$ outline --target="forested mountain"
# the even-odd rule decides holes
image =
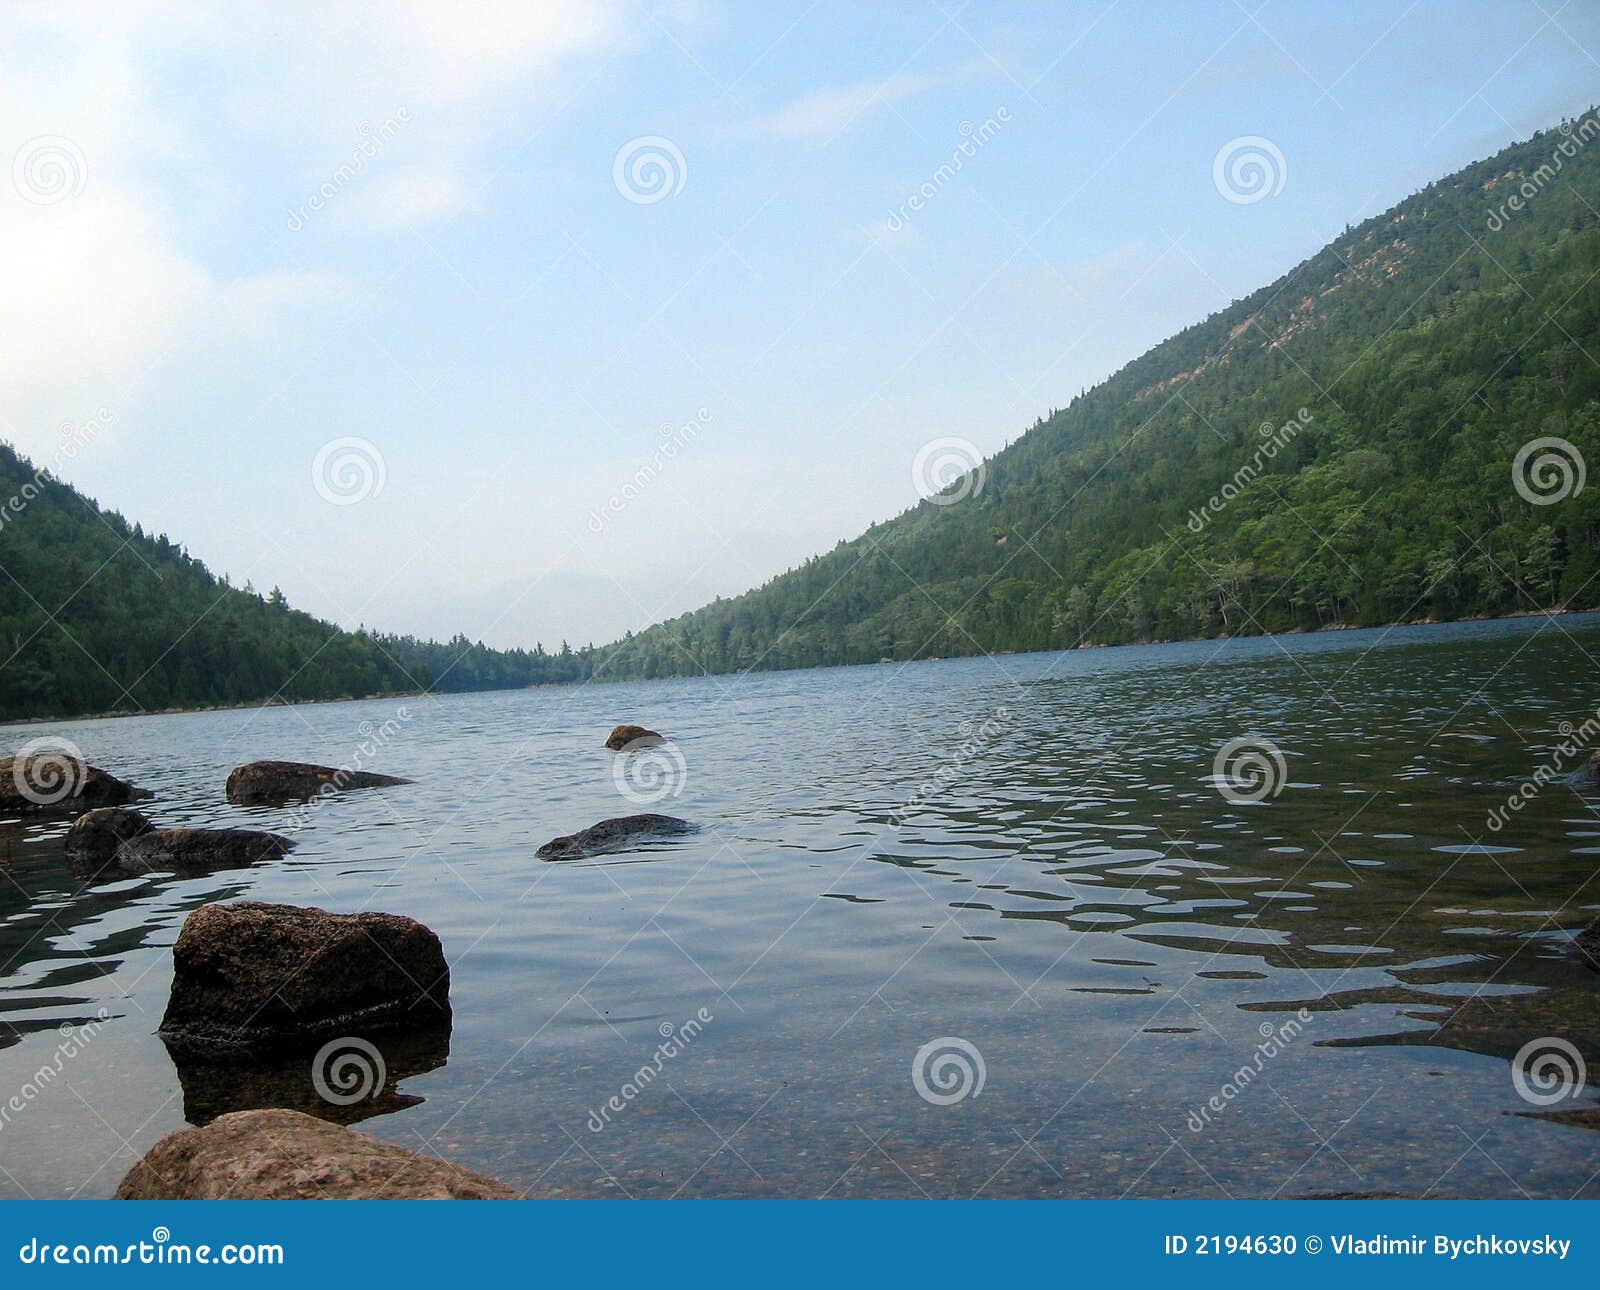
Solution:
[[[951,491],[867,532],[756,590],[661,624],[606,651],[607,674],[646,675],[832,664],[1360,624],[1600,604],[1600,487],[1536,505],[1513,486],[1513,466],[1538,502],[1576,486],[1579,460],[1600,464],[1600,120],[1593,110],[1428,187],[1342,236],[1278,281],[1164,342],[1032,429]],[[1565,444],[1539,446],[1517,461],[1523,445],[1547,437]]]
[[[0,718],[437,690],[468,690],[586,679],[791,667],[1255,632],[1600,605],[1600,488],[1580,488],[1587,462],[1600,462],[1600,117],[1592,111],[1436,183],[1342,236],[1278,281],[1168,340],[1049,417],[947,492],[740,597],[720,601],[596,651],[495,651],[460,637],[446,644],[341,630],[288,607],[282,596],[229,587],[164,536],[151,537],[0,445]]]
[[[342,630],[291,608],[276,590],[265,596],[226,585],[164,536],[149,536],[0,444],[0,719],[366,695],[424,689],[467,690],[576,679],[588,669],[586,659],[570,652],[492,651],[461,638],[446,644]]]

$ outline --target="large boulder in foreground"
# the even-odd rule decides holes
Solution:
[[[659,814],[639,814],[607,819],[577,833],[556,838],[539,848],[536,857],[548,860],[578,859],[619,850],[635,841],[679,836],[693,831],[694,826],[680,818]]]
[[[316,1046],[327,1039],[385,1031],[449,1026],[449,971],[438,936],[414,919],[383,913],[337,914],[314,908],[244,901],[201,906],[187,917],[173,949],[174,975],[169,1002],[158,1032],[175,1055],[216,1062],[257,1060],[267,1055]]]
[[[63,845],[69,859],[97,866],[109,865],[123,844],[153,830],[153,824],[142,812],[129,807],[100,807],[81,814],[69,828]]]
[[[518,1199],[520,1193],[490,1177],[434,1157],[422,1156],[395,1145],[292,1110],[272,1109],[227,1113],[203,1128],[180,1130],[161,1139],[124,1177],[114,1196],[119,1200],[308,1199]]]
[[[148,791],[135,787],[65,751],[39,751],[0,759],[0,811],[22,813],[58,812],[65,814],[77,814],[101,807],[121,806],[153,796]]]
[[[614,751],[620,751],[631,745],[643,742],[643,746],[650,746],[664,742],[663,737],[657,732],[641,726],[630,724],[623,724],[615,727],[605,741],[605,747]]]
[[[123,843],[115,857],[117,866],[128,873],[173,872],[181,874],[202,873],[221,868],[244,867],[258,862],[279,859],[294,847],[294,843],[286,837],[262,831],[232,828],[214,829],[172,828],[146,831]]]
[[[228,801],[237,805],[275,805],[309,800],[316,796],[345,790],[407,784],[413,781],[398,777],[362,771],[303,763],[267,760],[248,763],[234,768],[227,778],[225,790]]]

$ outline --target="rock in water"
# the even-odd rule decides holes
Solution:
[[[173,949],[174,975],[169,1002],[158,1032],[174,1054],[210,1061],[250,1061],[270,1053],[315,1046],[330,1038],[402,1029],[419,1030],[450,1025],[449,971],[438,936],[410,918],[383,913],[335,914],[320,909],[245,901],[204,905],[188,916]]]
[[[259,761],[238,766],[229,773],[225,790],[228,801],[237,805],[273,805],[307,800],[320,794],[329,794],[346,789],[377,787],[406,784],[412,781],[398,777],[348,769],[281,761]]]
[[[1582,790],[1591,790],[1600,789],[1600,750],[1590,755],[1586,763],[1568,778],[1568,782],[1572,787]]]
[[[76,814],[102,807],[121,806],[153,796],[66,752],[39,752],[0,759],[0,811],[24,813],[55,812]]]
[[[621,849],[635,839],[677,836],[691,832],[694,826],[679,818],[658,814],[639,814],[604,820],[578,833],[555,838],[538,849],[537,858],[552,860],[576,859]]]
[[[69,828],[64,845],[69,858],[83,863],[104,865],[114,858],[122,844],[151,831],[154,826],[148,818],[137,810],[126,807],[101,807],[89,811],[78,817]]]
[[[620,751],[627,747],[640,741],[646,741],[644,746],[649,746],[663,741],[663,737],[657,732],[641,726],[629,724],[615,726],[605,742],[605,747],[614,751]]]
[[[181,1130],[163,1138],[125,1175],[114,1196],[119,1200],[300,1199],[518,1199],[520,1193],[493,1178],[434,1157],[422,1156],[395,1145],[292,1110],[272,1109],[225,1114],[204,1128]]]
[[[1575,937],[1574,948],[1584,963],[1592,970],[1600,972],[1600,918],[1595,918]]]
[[[279,859],[295,845],[290,839],[272,833],[242,829],[205,829],[173,828],[147,831],[123,843],[116,855],[117,866],[130,874],[169,871],[180,873],[198,873],[220,868],[243,867],[262,861]]]

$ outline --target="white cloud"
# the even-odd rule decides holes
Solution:
[[[739,132],[744,135],[817,140],[830,139],[853,128],[874,111],[885,109],[939,84],[943,78],[901,73],[886,78],[820,89],[795,99],[777,111],[748,122]]]

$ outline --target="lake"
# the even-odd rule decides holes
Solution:
[[[158,1136],[230,1109],[290,1104],[477,1168],[539,1195],[1260,1197],[1372,1192],[1482,1197],[1596,1196],[1599,1108],[1579,1069],[1600,1062],[1599,978],[1571,957],[1569,939],[1599,908],[1600,803],[1555,780],[1510,813],[1504,805],[1544,765],[1576,769],[1557,747],[1600,703],[1600,615],[1566,617],[7,727],[5,751],[47,734],[69,738],[91,762],[156,792],[144,809],[159,823],[293,828],[300,845],[285,861],[198,878],[86,876],[63,858],[64,822],[4,824],[0,836],[0,1184],[3,1196],[105,1196]],[[170,945],[189,910],[237,897],[410,915],[438,932],[451,965],[454,1026],[447,1043],[379,1040],[385,1079],[349,1106],[319,1099],[306,1056],[260,1072],[176,1066],[155,1034],[171,981]],[[350,765],[366,742],[363,768],[414,778],[414,785],[346,794],[307,809],[230,807],[222,786],[232,765],[266,757]],[[698,832],[589,861],[539,861],[538,846],[603,818],[646,809],[686,817]],[[1572,1087],[1530,1086],[1516,1055],[1558,1039]],[[601,742],[620,721],[654,726],[672,746],[618,759]]]

